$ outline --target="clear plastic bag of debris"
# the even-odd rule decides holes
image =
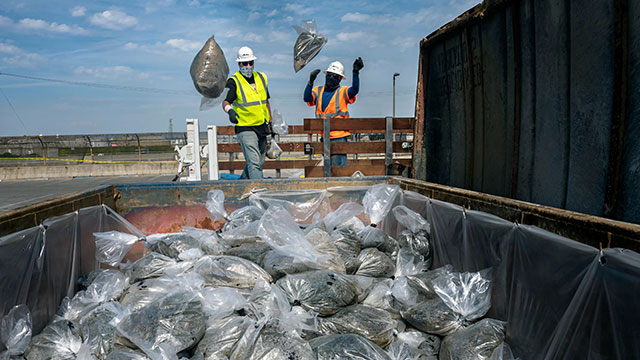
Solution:
[[[400,310],[398,305],[395,300],[393,296],[392,289],[394,283],[392,279],[384,279],[373,286],[368,295],[363,301],[363,304],[372,306],[381,309],[385,310],[394,314],[399,314]]]
[[[360,335],[373,342],[379,346],[384,348],[393,341],[395,334],[404,330],[404,325],[401,320],[395,319],[392,314],[382,309],[366,305],[353,305],[340,310],[330,317],[318,318],[318,330],[322,335],[355,333]]]
[[[213,34],[205,43],[201,50],[197,53],[192,62],[190,68],[190,74],[196,90],[202,95],[207,98],[214,99],[220,97],[224,90],[229,73],[229,68],[222,50],[215,40]]]
[[[419,303],[401,312],[402,317],[410,324],[417,329],[426,333],[444,336],[449,334],[461,328],[463,324],[463,320],[461,315],[451,309],[439,298],[429,299]]]
[[[242,337],[238,342],[230,358],[231,359],[261,360],[262,359],[288,359],[315,360],[316,358],[312,349],[308,342],[304,340],[294,331],[290,329],[279,318],[263,318],[247,329]]]
[[[346,273],[345,265],[341,258],[337,248],[330,234],[318,228],[314,228],[306,234],[305,237],[318,253],[329,256],[325,259],[319,259],[318,265],[320,268],[342,273]]]
[[[72,299],[65,297],[62,301],[55,319],[58,320],[66,320],[75,321],[79,319],[96,307],[105,302],[118,299],[127,287],[128,283],[126,276],[117,270],[104,270],[98,274],[90,285],[85,290],[77,292]]]
[[[325,217],[331,210],[328,198],[328,194],[326,190],[289,190],[287,191],[271,191],[257,192],[252,194],[249,199],[251,204],[260,208],[266,211],[271,206],[277,205],[284,208],[298,224],[308,224],[312,222],[314,216]]]
[[[195,345],[203,336],[206,328],[205,317],[200,299],[197,291],[185,284],[175,284],[172,291],[146,306],[125,316],[117,325],[117,335],[116,342],[125,345],[129,342],[141,349],[152,358],[176,358],[176,354]]]
[[[215,231],[213,230],[196,228],[188,226],[183,226],[182,231],[188,235],[194,238],[198,241],[200,248],[204,254],[214,255],[218,255],[223,254],[226,248]]]
[[[273,108],[272,107],[272,111],[271,116],[272,114],[271,123],[272,129],[274,133],[280,135],[280,136],[288,134],[288,126],[282,115],[277,109]]]
[[[270,144],[269,142],[266,154],[267,158],[272,159],[278,159],[282,153],[283,152],[282,150],[274,139],[271,139]]]
[[[258,265],[248,260],[239,257],[220,255],[209,255],[203,257],[195,262],[193,266],[193,271],[200,275],[205,281],[205,285],[216,287],[223,286],[237,288],[253,288],[257,280],[261,279],[268,282],[272,282],[272,277],[263,269]]]
[[[485,315],[491,306],[491,267],[477,272],[467,272],[459,273],[455,272],[447,273],[431,281],[435,292],[445,303],[448,307],[452,309],[462,316],[466,320],[471,321],[480,318]]]
[[[310,242],[306,238],[303,232],[288,211],[283,207],[276,205],[271,205],[265,212],[260,222],[258,234],[264,241],[281,254],[292,257],[294,262],[301,263],[311,267],[318,267],[318,264],[326,261],[330,261],[331,256],[318,252]]]
[[[389,256],[375,248],[368,248],[361,251],[358,257],[359,267],[355,274],[357,275],[373,277],[382,277],[389,278],[393,276],[395,271],[395,265]]]
[[[246,316],[236,315],[230,315],[228,316],[214,319],[208,323],[204,336],[199,342],[194,352],[196,355],[201,354],[203,359],[208,360],[228,359],[232,352],[235,345],[242,337],[248,328],[255,322]]]
[[[397,239],[400,247],[405,247],[422,256],[430,263],[431,257],[430,242],[430,225],[421,215],[402,205],[393,208],[393,214],[399,224],[405,228],[398,234]]]
[[[188,250],[196,249],[201,250],[201,244],[199,240],[187,233],[182,232],[180,233],[175,233],[153,234],[146,237],[146,246],[152,251],[169,257],[178,260],[180,254]]]
[[[438,297],[433,287],[432,281],[437,278],[449,273],[453,272],[453,266],[449,264],[442,267],[422,273],[407,276],[407,279],[410,285],[427,298],[431,299],[432,298]]]
[[[90,354],[99,359],[105,359],[111,351],[113,346],[115,334],[115,328],[117,324],[127,314],[125,309],[119,302],[107,302],[94,309],[86,315],[79,321],[79,325],[84,342],[84,345],[88,346]]]
[[[369,188],[364,197],[362,203],[364,207],[365,211],[373,225],[379,225],[399,199],[399,195],[401,195],[401,190],[397,185],[383,184],[375,184]]]
[[[264,270],[270,274],[275,281],[288,274],[295,274],[313,270],[313,269],[303,263],[295,262],[293,257],[285,255],[283,255],[277,251],[273,250],[269,250],[264,255],[260,264]]]
[[[420,302],[425,300],[425,297],[410,285],[408,280],[405,276],[395,278],[391,287],[391,292],[395,300],[395,304],[401,309],[407,309],[415,305]]]
[[[207,194],[207,199],[205,203],[205,206],[214,221],[227,218],[228,215],[224,207],[224,193],[220,190],[210,190]]]
[[[344,307],[353,304],[357,299],[358,292],[354,280],[345,275],[328,271],[320,270],[296,274],[288,275],[278,280],[276,283],[284,292],[287,296],[291,304],[301,306],[306,310],[310,310],[324,316],[331,315],[335,313]]]
[[[155,252],[151,252],[138,260],[132,264],[128,264],[122,268],[128,276],[131,283],[150,278],[163,276],[166,268],[176,265],[176,261],[169,257]]]
[[[432,357],[436,360],[440,351],[441,344],[441,340],[438,336],[421,332],[413,329],[397,334],[397,341],[401,342],[419,351],[420,355],[429,359]]]
[[[372,248],[376,248],[389,256],[394,260],[398,250],[398,245],[397,241],[388,235],[380,229],[375,227],[367,226],[357,234],[360,238],[361,249]]]
[[[359,266],[358,257],[361,250],[360,243],[360,239],[356,231],[350,226],[341,226],[333,231],[331,235],[337,250],[345,266],[345,269],[348,274],[355,274]]]
[[[223,235],[231,230],[245,225],[251,223],[258,221],[262,216],[264,214],[264,210],[256,206],[248,206],[239,208],[232,212],[229,216],[223,228]]]
[[[361,205],[353,202],[347,202],[340,205],[338,209],[326,215],[322,220],[322,226],[324,230],[330,233],[335,229],[341,225],[346,223],[356,216],[362,213],[364,209]]]
[[[415,275],[419,274],[424,273],[429,269],[430,261],[425,261],[425,258],[408,248],[404,247],[400,247],[397,254],[395,272],[395,276],[396,278],[404,276]]]
[[[161,297],[166,295],[178,284],[190,284],[197,288],[204,285],[204,281],[197,274],[191,273],[173,276],[162,276],[162,277],[146,279],[132,284],[125,290],[120,299],[120,303],[124,306],[128,307],[131,311],[136,311],[150,304]]]
[[[106,232],[97,232],[92,234],[95,236],[96,258],[98,262],[113,266],[117,266],[135,243],[141,239],[139,236],[117,231],[110,231]]]
[[[76,356],[79,352],[82,344],[82,340],[80,330],[75,324],[67,320],[59,320],[47,325],[40,334],[34,336],[26,349],[24,355],[26,359],[33,360],[46,360],[50,359],[75,360]]]
[[[478,322],[447,336],[442,342],[439,356],[441,360],[461,360],[490,359],[494,350],[505,340],[505,322],[493,319],[484,319]]]
[[[131,349],[123,346],[115,345],[106,360],[152,360],[145,353],[138,349]]]
[[[405,343],[401,341],[395,341],[387,347],[386,351],[389,356],[392,360],[404,360],[408,359],[425,360],[432,360],[430,359],[424,359],[427,357],[417,349],[412,347]],[[438,360],[437,355],[433,360]]]
[[[317,356],[317,360],[341,360],[356,359],[379,360],[392,360],[384,350],[374,343],[359,335],[353,334],[335,334],[318,337],[310,341],[310,344]]]
[[[499,346],[494,349],[490,357],[489,356],[489,360],[517,360],[520,358],[515,358],[512,351],[510,347],[507,343],[503,341]]]
[[[0,359],[10,358],[13,356],[19,356],[23,354],[32,338],[32,325],[31,316],[28,307],[23,304],[15,306],[5,315],[0,319],[0,341],[7,351],[0,352]]]
[[[293,48],[293,63],[295,72],[299,71],[306,65],[317,55],[328,40],[325,36],[317,33],[317,26],[314,20],[306,20],[302,22],[302,26],[293,25],[293,27],[298,34],[298,37]]]

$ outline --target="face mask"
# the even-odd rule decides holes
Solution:
[[[252,76],[254,67],[252,66],[241,66],[239,70],[243,76],[247,78],[251,78]]]
[[[327,90],[331,91],[336,89],[338,87],[341,80],[341,76],[332,74],[327,74],[326,77],[326,82],[325,86]]]

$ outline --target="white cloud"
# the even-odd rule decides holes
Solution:
[[[100,13],[97,13],[91,16],[90,21],[93,24],[107,29],[116,30],[121,30],[136,25],[138,22],[136,18],[132,16],[128,15],[124,12],[117,9],[111,10],[106,10]]]
[[[15,46],[11,44],[7,44],[3,43],[0,42],[0,53],[11,54],[17,54],[22,52],[22,50]]]
[[[275,9],[273,10],[266,15],[266,17],[272,17],[276,15],[277,14],[277,10]]]
[[[70,34],[77,35],[87,34],[87,30],[81,27],[77,26],[71,26],[64,24],[59,24],[54,22],[50,23],[40,19],[36,19],[26,18],[19,21],[16,25],[18,29],[29,31],[35,30],[38,31],[44,31],[56,33],[66,33]]]
[[[124,49],[127,50],[134,50],[139,48],[139,45],[135,43],[129,42],[128,42],[124,45]]]
[[[200,6],[200,2],[197,0],[192,0],[188,2],[188,6],[193,7],[198,7]]]
[[[363,37],[366,34],[363,32],[341,32],[336,35],[336,39],[339,41],[349,41]]]
[[[348,13],[343,16],[342,15],[341,21],[343,22],[347,22],[351,21],[352,22],[365,23],[369,21],[371,17],[371,16],[366,14],[362,14],[358,12],[354,13]]]
[[[298,4],[293,4],[289,3],[285,5],[284,10],[287,11],[293,12],[297,14],[303,15],[311,13],[313,11],[311,8]]]
[[[280,65],[290,63],[292,63],[292,55],[282,54],[272,54],[274,55],[269,55],[260,57],[259,62],[261,63],[275,65]]]
[[[254,33],[250,33],[252,32],[248,33],[243,36],[244,40],[251,42],[262,42],[264,37],[261,35]]]
[[[135,70],[127,66],[120,66],[98,67],[89,67],[81,66],[74,69],[74,73],[78,75],[82,75],[102,79],[107,79],[128,78],[134,77],[138,79],[145,79],[149,77],[149,73],[135,71]]]
[[[257,12],[253,11],[251,12],[250,12],[248,17],[248,21],[252,21],[260,18],[261,14]]]
[[[191,41],[183,39],[170,39],[165,42],[165,44],[171,47],[178,49],[182,51],[189,52],[195,51],[200,49],[201,45],[199,42]]]
[[[87,9],[85,7],[81,6],[77,6],[72,9],[71,10],[71,15],[74,17],[80,17],[85,16],[86,12]]]
[[[294,41],[294,32],[273,31],[268,34],[267,38],[269,41],[278,42],[283,42]]]
[[[1,58],[2,63],[13,66],[26,67],[30,67],[45,60],[44,57],[36,53],[29,53],[12,44],[0,42],[0,54],[6,54],[7,56]]]
[[[0,15],[0,26],[8,26],[13,24],[13,20],[7,17]]]

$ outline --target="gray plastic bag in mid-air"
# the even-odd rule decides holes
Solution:
[[[213,99],[220,97],[224,91],[226,82],[229,74],[229,68],[222,50],[215,40],[213,34],[206,42],[203,47],[194,58],[190,67],[190,74],[197,91],[206,98]],[[205,98],[202,105],[207,102]]]
[[[314,20],[304,20],[301,27],[294,25],[294,29],[299,34],[293,49],[294,63],[294,69],[296,73],[307,64],[317,55],[328,40],[325,36],[317,33],[317,27]]]

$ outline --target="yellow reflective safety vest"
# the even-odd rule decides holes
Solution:
[[[244,76],[238,71],[230,78],[234,80],[236,87],[236,99],[232,105],[234,110],[239,115],[238,124],[235,126],[256,126],[261,125],[265,122],[270,121],[267,105],[267,76],[263,73],[254,71],[253,73],[255,84],[255,89],[249,84]]]

